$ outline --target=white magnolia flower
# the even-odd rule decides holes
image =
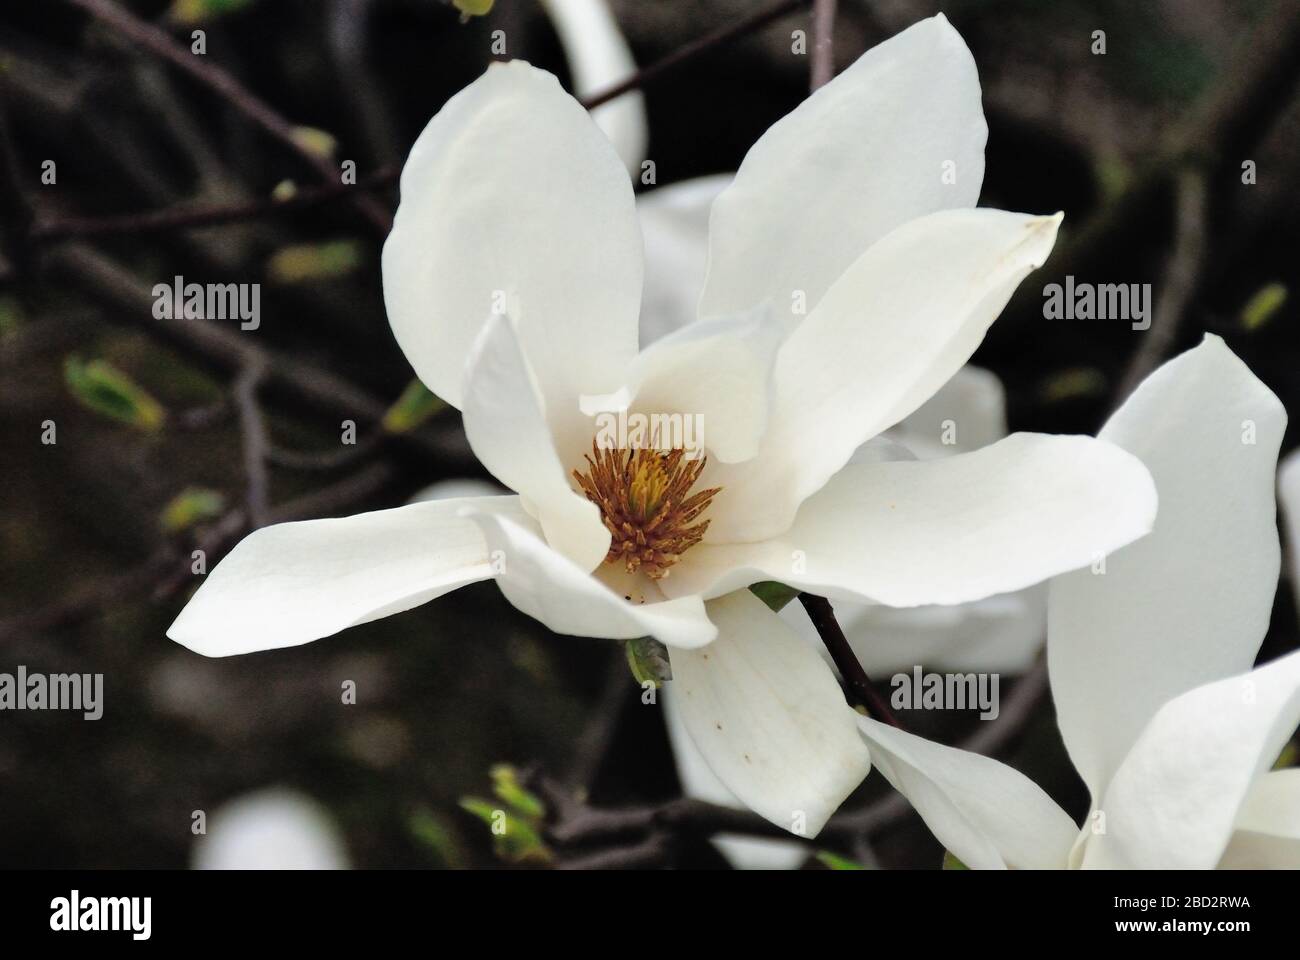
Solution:
[[[865,718],[860,721],[878,768],[913,804],[939,840],[969,867],[1202,868],[1237,866],[1300,866],[1300,770],[1269,771],[1300,718],[1300,651],[1251,670],[1268,624],[1281,561],[1274,508],[1274,473],[1287,416],[1278,400],[1217,337],[1208,336],[1200,346],[1167,363],[1148,378],[1108,423],[1100,435],[1141,457],[1156,480],[1161,510],[1153,534],[1107,558],[1104,575],[1082,570],[1055,579],[1050,590],[1048,662],[1058,721],[1069,755],[1092,795],[1092,810],[1081,829],[1029,779],[995,760],[927,741]]]
[[[206,833],[196,839],[192,853],[192,864],[195,869],[212,870],[284,869],[291,870],[326,870],[347,869],[349,864],[341,834],[328,812],[312,799],[293,790],[277,787],[258,791],[237,797],[218,808],[206,824]]]
[[[934,461],[890,462],[858,447],[913,412],[963,365],[1022,278],[1048,255],[1060,219],[976,208],[986,135],[974,62],[955,30],[940,16],[920,23],[866,54],[761,137],[712,209],[708,271],[699,320],[637,352],[643,252],[630,181],[609,141],[551,75],[520,62],[496,65],[446,104],[415,143],[402,176],[402,200],[382,260],[392,331],[426,386],[462,411],[467,438],[483,465],[517,495],[434,501],[340,519],[284,524],[255,531],[212,571],[168,635],[207,656],[297,645],[418,605],[469,582],[494,578],[510,602],[558,633],[624,639],[650,635],[667,645],[685,721],[711,768],[739,798],[773,822],[815,831],[869,770],[869,756],[831,670],[745,587],[771,578],[833,597],[903,606],[958,603],[1016,590],[1084,564],[1147,533],[1157,506],[1149,474],[1131,454],[1092,438],[1018,434],[976,452]],[[682,451],[596,449],[593,397],[625,414],[695,417],[705,426],[703,459],[689,460]]]

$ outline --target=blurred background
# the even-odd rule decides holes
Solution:
[[[499,0],[481,17],[439,0],[17,0],[0,8],[0,671],[103,672],[105,712],[98,722],[54,711],[0,714],[0,867],[182,867],[201,859],[219,812],[258,792],[271,814],[318,838],[285,848],[284,860],[375,867],[565,865],[612,853],[611,864],[725,866],[703,829],[673,831],[642,858],[617,859],[637,834],[566,848],[549,841],[537,802],[556,812],[544,782],[600,807],[643,808],[681,795],[660,711],[642,705],[620,644],[549,635],[485,584],[301,648],[209,661],[169,641],[164,632],[193,589],[192,550],[214,562],[254,524],[396,506],[437,480],[487,477],[469,453],[455,412],[418,390],[385,320],[378,256],[396,198],[395,174],[414,138],[440,106],[493,60],[493,31],[504,30],[507,52],[571,78],[555,27],[538,3]],[[834,46],[837,65],[941,8],[964,35],[980,68],[990,132],[982,206],[1067,215],[1053,260],[1026,283],[974,359],[1004,382],[1011,428],[1093,433],[1135,379],[1209,330],[1222,336],[1291,410],[1300,409],[1300,337],[1297,333],[1300,16],[1295,0],[839,1]],[[783,15],[708,45],[648,78],[643,89],[658,185],[735,169],[749,145],[808,94],[809,57],[791,52],[791,31],[808,28],[808,6],[791,3]],[[610,6],[638,64],[653,64],[773,6],[763,0],[612,0]],[[845,809],[887,811],[860,837],[837,836],[808,846],[886,866],[939,867],[943,851],[913,815],[888,807],[888,787],[875,775]],[[1040,691],[1033,692],[994,749],[1078,815],[1087,806]],[[1139,335],[1123,321],[1044,320],[1041,290],[1065,277],[1155,285],[1157,327]],[[197,282],[260,282],[262,327],[251,335],[232,322],[173,322],[153,317],[149,288],[178,274]],[[254,394],[270,438],[265,496],[247,498],[245,400]],[[1281,588],[1263,660],[1297,646],[1295,604]],[[971,733],[972,717],[916,715],[912,728],[954,743]],[[504,805],[537,830],[495,840],[483,818]],[[230,88],[169,59],[169,48],[236,82]],[[251,849],[267,852],[286,831],[252,832]],[[357,445],[339,445],[342,419],[356,420]],[[338,188],[342,161],[355,161],[357,185]],[[190,55],[193,30],[204,31],[206,54]],[[192,832],[198,810],[210,817],[206,839]],[[44,421],[57,424],[57,444],[41,443]],[[355,682],[356,704],[341,703],[343,682]]]

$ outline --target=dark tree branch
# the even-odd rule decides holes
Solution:
[[[153,211],[94,218],[66,217],[38,221],[32,229],[32,238],[39,242],[49,242],[71,238],[91,238],[110,235],[141,234],[178,229],[210,227],[274,216],[284,212],[310,209],[360,190],[368,192],[388,187],[397,181],[398,171],[392,167],[358,179],[354,186],[338,183],[300,189],[284,199],[272,198],[227,204],[180,204]]]
[[[812,15],[812,43],[810,59],[810,89],[814,91],[829,82],[834,74],[834,25],[836,14],[837,0],[813,0]]]
[[[189,52],[165,32],[140,19],[111,0],[65,0],[109,26],[134,44],[173,64],[213,92],[295,154],[318,174],[325,183],[333,184],[339,181],[340,172],[336,166],[304,144],[297,127],[245,87],[223,68]],[[351,202],[374,226],[380,234],[386,235],[392,227],[391,214],[367,194],[350,193]]]
[[[799,599],[841,674],[860,703],[864,705],[876,719],[901,729],[902,725],[894,715],[885,699],[879,695],[854,653],[836,619],[829,601],[825,597],[801,592]]]
[[[1125,400],[1148,374],[1155,369],[1173,346],[1198,284],[1207,249],[1208,184],[1205,174],[1198,169],[1187,169],[1179,176],[1177,192],[1176,229],[1174,245],[1166,271],[1164,283],[1156,304],[1150,328],[1144,332],[1138,349],[1131,360],[1117,392],[1117,405]]]
[[[643,88],[671,70],[746,34],[756,31],[806,5],[810,0],[779,0],[753,14],[688,43],[623,80],[582,100],[583,106],[590,110],[630,91]]]

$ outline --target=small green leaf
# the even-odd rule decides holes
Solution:
[[[1243,307],[1240,314],[1240,323],[1245,330],[1254,331],[1264,326],[1284,305],[1288,297],[1288,288],[1278,281],[1266,285],[1256,292]]]
[[[162,528],[169,533],[175,533],[221,515],[225,508],[225,499],[221,493],[207,488],[193,487],[185,489],[168,503],[163,509],[160,519]]]
[[[353,272],[361,262],[360,245],[350,239],[316,244],[303,244],[286,246],[276,251],[267,262],[267,274],[273,281],[284,284],[292,284],[315,280],[337,278]]]
[[[165,420],[165,411],[156,400],[124,373],[102,359],[84,362],[74,355],[65,360],[65,380],[74,397],[83,405],[99,414],[146,431],[158,431]]]
[[[1099,370],[1094,368],[1071,368],[1050,376],[1040,387],[1039,392],[1043,401],[1047,403],[1056,403],[1073,399],[1095,397],[1104,394],[1107,388],[1106,376]]]
[[[520,785],[514,768],[506,764],[498,764],[491,768],[490,775],[494,785],[494,792],[497,797],[511,806],[521,815],[538,821],[545,816],[545,807],[539,799]]]
[[[867,869],[861,865],[847,858],[829,851],[818,851],[815,858],[831,870],[847,870],[854,871]]]
[[[657,689],[662,683],[671,679],[671,670],[667,651],[663,644],[651,637],[647,636],[626,641],[625,652],[630,669],[637,683],[642,686],[649,682]]]
[[[492,831],[495,854],[503,860],[513,863],[536,862],[543,863],[552,860],[552,853],[544,844],[537,829],[525,817],[518,814],[514,815],[484,799],[475,797],[464,797],[460,802],[461,807],[487,824]]]
[[[382,426],[389,433],[406,433],[418,427],[430,417],[446,407],[446,403],[427,389],[419,379],[414,379],[409,383],[395,402],[384,415]]]
[[[180,25],[189,26],[198,25],[251,6],[254,0],[174,0],[167,15],[170,20]]]
[[[430,849],[443,864],[454,867],[461,865],[464,859],[451,831],[442,819],[426,808],[420,807],[415,810],[408,819],[407,824],[408,830],[415,839]]]
[[[24,311],[17,300],[10,296],[0,296],[0,339],[23,326],[25,319]]]
[[[462,22],[467,21],[470,17],[483,16],[490,12],[494,4],[494,0],[452,0],[453,4],[462,13]]]
[[[1300,750],[1293,740],[1285,745],[1273,767],[1274,771],[1290,767],[1295,766],[1300,758]]]
[[[799,594],[799,590],[776,581],[763,581],[751,585],[749,589],[775,612],[779,611]]]
[[[945,850],[942,868],[944,870],[968,870],[969,868],[950,852]]]
[[[296,126],[293,130],[291,136],[298,145],[308,152],[326,160],[333,160],[338,144],[336,138],[328,132],[317,128],[306,126]]]

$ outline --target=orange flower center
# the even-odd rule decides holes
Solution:
[[[643,572],[655,580],[665,577],[684,552],[702,540],[710,521],[699,519],[721,487],[690,493],[704,468],[708,458],[686,459],[682,449],[661,451],[647,447],[628,450],[600,448],[593,439],[592,454],[585,457],[589,469],[584,473],[575,469],[573,475],[586,497],[600,508],[603,522],[613,537],[605,563],[622,563],[628,573]]]

